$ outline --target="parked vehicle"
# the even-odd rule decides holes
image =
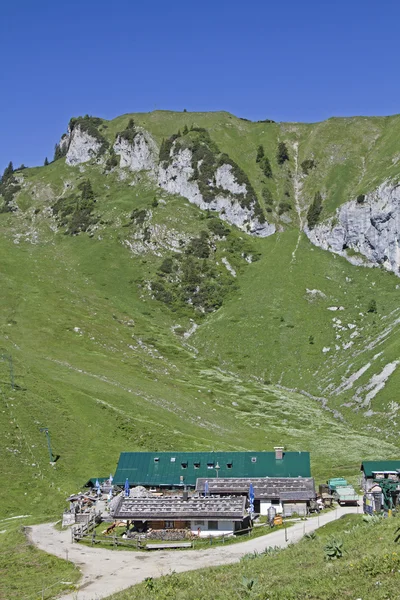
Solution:
[[[335,500],[341,505],[347,505],[351,504],[356,505],[359,499],[357,494],[353,487],[343,478],[333,478],[327,481],[329,488],[330,492]]]

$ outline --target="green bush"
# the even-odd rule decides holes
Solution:
[[[323,207],[322,204],[322,197],[319,191],[315,193],[314,199],[308,210],[307,215],[307,221],[309,229],[312,229],[318,224]]]
[[[265,204],[269,205],[273,205],[273,197],[271,192],[268,188],[264,187],[262,191],[262,196],[265,203]]]
[[[278,146],[277,153],[277,161],[279,165],[281,165],[285,163],[285,162],[289,160],[289,155],[287,147],[285,143],[284,142],[280,142]]]
[[[66,227],[66,233],[70,235],[75,235],[88,230],[91,225],[95,224],[98,220],[93,216],[93,212],[95,201],[95,197],[90,180],[86,179],[79,184],[78,189],[81,193],[80,196],[74,194],[68,197],[64,197],[60,198],[53,204],[52,209],[53,213],[57,218],[61,226]]]
[[[139,132],[136,130],[135,125],[133,118],[130,118],[130,119],[126,128],[117,134],[117,138],[120,137],[121,139],[125,139],[127,141],[132,144],[136,136]]]
[[[365,195],[363,194],[361,194],[357,196],[357,203],[359,204],[363,204],[365,200]]]
[[[330,538],[327,542],[324,548],[325,559],[329,561],[336,560],[342,558],[343,554],[343,542],[334,538]]]
[[[261,162],[261,166],[263,173],[266,178],[272,178],[273,175],[271,165],[269,160],[268,157],[264,157],[262,161]]]
[[[371,299],[368,305],[367,312],[370,313],[377,313],[377,304],[375,299]]]
[[[66,156],[68,149],[68,145],[63,143],[62,147],[60,144],[55,144],[55,146],[53,160],[54,161],[58,160]]]
[[[170,159],[170,153],[172,146],[174,142],[178,137],[177,133],[173,135],[166,139],[163,139],[160,148],[159,156],[159,160],[160,162],[169,163]]]
[[[208,234],[206,231],[202,231],[199,237],[192,239],[186,249],[186,254],[191,254],[199,258],[209,258],[210,250]]]
[[[13,163],[10,161],[7,167],[6,167],[0,180],[0,194],[3,198],[3,204],[0,208],[0,213],[12,212],[13,210],[11,206],[14,196],[21,188],[14,176],[14,172]]]
[[[284,214],[286,212],[290,211],[292,208],[291,204],[287,202],[281,202],[279,203],[279,207],[278,214],[280,215]]]
[[[225,225],[223,221],[219,219],[213,218],[214,219],[210,219],[207,223],[207,226],[214,235],[221,237],[223,237],[229,234],[230,229]]]
[[[131,220],[136,223],[135,224],[139,226],[143,225],[144,222],[147,216],[147,211],[144,209],[134,209],[131,214]]]
[[[262,162],[261,161],[264,157],[264,149],[263,145],[259,145],[257,150],[256,161],[258,163]]]
[[[168,258],[165,258],[160,266],[160,271],[163,273],[167,274],[171,274],[173,271],[173,265],[174,267],[173,259],[170,257],[166,257]]]
[[[105,171],[109,171],[119,165],[119,161],[117,156],[113,148],[111,146],[109,156],[107,159],[105,166]]]
[[[313,169],[316,165],[313,159],[306,159],[301,163],[301,167],[304,174],[307,175],[308,175],[309,171]]]

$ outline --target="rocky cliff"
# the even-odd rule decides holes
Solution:
[[[68,150],[66,156],[66,164],[73,166],[87,162],[97,155],[101,147],[101,142],[77,125],[73,130],[69,130],[68,134],[62,138],[63,145],[68,144]]]
[[[152,171],[156,170],[156,160],[158,152],[157,146],[152,137],[144,130],[136,131],[136,133],[132,142],[121,135],[118,136],[113,148],[115,152],[120,158],[120,168],[126,167],[133,171],[139,171],[143,170]]]
[[[213,177],[206,182],[213,193],[206,199],[201,191],[196,173],[201,173],[202,161],[195,160],[193,151],[189,148],[180,148],[174,143],[170,152],[170,158],[168,162],[161,163],[158,169],[158,185],[170,193],[181,195],[204,210],[217,212],[221,219],[236,226],[246,232],[261,237],[266,237],[275,233],[275,225],[267,223],[257,212],[257,200],[249,199],[250,193],[245,184],[238,182],[233,171],[232,164],[223,164],[214,171]]]
[[[400,259],[400,185],[389,182],[385,182],[373,192],[343,204],[336,212],[334,216],[318,225],[312,230],[305,228],[306,234],[313,243],[322,248],[344,256],[353,263],[362,264],[364,256],[371,266],[381,266],[399,275]]]

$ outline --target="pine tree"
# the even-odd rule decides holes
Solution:
[[[129,120],[127,128],[130,129],[134,129],[135,127],[134,119],[133,118],[129,118],[131,119]]]
[[[11,160],[8,165],[5,169],[2,177],[2,181],[4,182],[11,177],[14,171],[13,164]]]
[[[44,165],[44,166],[48,166],[49,164],[48,158],[46,157],[45,156]]]
[[[307,220],[309,229],[313,229],[319,221],[320,215],[322,211],[322,197],[319,191],[315,194],[313,202],[310,206],[307,215]]]
[[[268,178],[272,178],[272,170],[270,162],[268,158],[269,157],[264,157],[261,164],[262,169],[265,177]]]
[[[284,163],[284,162],[289,160],[289,156],[287,147],[285,143],[284,142],[280,142],[278,146],[277,155],[277,161],[279,165],[285,164]]]
[[[189,131],[187,125],[185,125],[183,129],[183,135],[186,135]]]
[[[264,149],[263,145],[259,145],[257,151],[256,161],[257,163],[261,162],[261,161],[264,157]]]
[[[83,202],[89,202],[93,200],[94,198],[94,193],[89,179],[85,179],[79,186],[80,191],[81,189],[81,198]]]

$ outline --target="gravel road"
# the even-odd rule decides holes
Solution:
[[[57,531],[50,522],[28,528],[29,539],[40,549],[65,559],[68,553],[68,559],[76,564],[82,572],[79,591],[62,596],[59,600],[99,600],[142,581],[147,577],[158,577],[173,571],[179,572],[238,562],[242,556],[248,553],[264,551],[267,546],[285,547],[289,543],[294,543],[300,540],[305,533],[309,533],[326,524],[346,514],[359,512],[363,509],[357,507],[340,507],[330,512],[298,523],[287,529],[287,542],[284,530],[278,530],[264,536],[232,545],[212,547],[204,550],[135,552],[136,551],[116,551],[85,546],[78,543],[72,544],[70,531]]]

